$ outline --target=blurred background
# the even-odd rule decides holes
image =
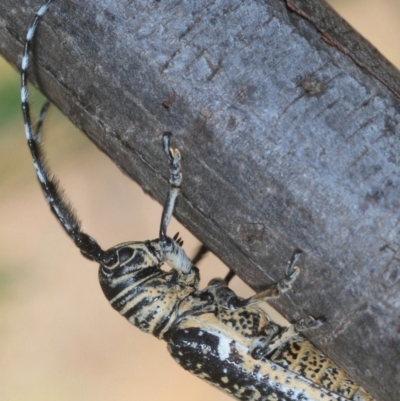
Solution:
[[[50,212],[38,185],[25,139],[19,101],[19,75],[0,57],[0,292],[0,401],[129,400],[151,401],[155,400],[216,401],[230,399],[184,371],[168,355],[165,343],[140,332],[110,308],[99,288],[96,265],[82,258]],[[126,240],[145,240],[157,237],[161,207],[124,175],[53,107],[46,122],[44,142],[50,165],[57,175],[83,221],[83,228],[106,248]],[[330,0],[331,5],[393,63],[400,68],[400,0]],[[203,287],[211,277],[225,275],[227,269],[214,255],[210,255],[200,264]],[[169,233],[180,231],[185,241],[185,250],[193,256],[199,244],[194,237],[174,220]],[[241,296],[249,296],[253,292],[236,277],[232,286]],[[37,111],[43,101],[43,96],[36,94],[30,97]]]

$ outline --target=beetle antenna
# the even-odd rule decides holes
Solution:
[[[32,124],[29,104],[28,99],[28,68],[31,60],[29,52],[32,44],[37,27],[41,19],[46,12],[52,0],[49,0],[39,8],[33,19],[27,32],[21,66],[21,103],[25,132],[29,148],[32,156],[36,174],[48,203],[52,211],[64,229],[81,251],[82,254],[89,259],[102,263],[107,263],[109,258],[93,238],[81,231],[80,223],[75,212],[70,204],[65,198],[62,189],[60,188],[56,179],[49,171],[46,165],[45,160],[40,148],[41,136],[41,128],[48,106],[48,101],[43,107],[35,129]]]

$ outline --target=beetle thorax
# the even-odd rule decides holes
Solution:
[[[100,265],[99,274],[99,280],[104,293],[111,305],[115,309],[133,324],[145,332],[151,333],[161,338],[178,317],[179,311],[179,303],[196,289],[196,282],[193,278],[193,286],[188,286],[186,281],[184,285],[179,278],[180,273],[172,269],[168,272],[161,269],[163,262],[163,252],[158,240],[137,243],[136,242],[121,244],[111,250],[115,250],[118,262],[112,268]]]

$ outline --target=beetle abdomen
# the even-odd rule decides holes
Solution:
[[[269,357],[270,360],[285,368],[300,375],[325,388],[350,400],[373,401],[372,397],[347,375],[345,371],[338,366],[324,354],[303,337],[298,335],[282,346]]]
[[[207,382],[242,401],[322,401],[345,401],[346,399],[338,396],[302,377],[267,359],[261,360],[256,360],[249,355],[249,341],[244,337],[229,329],[212,314],[204,314],[196,317],[190,317],[182,321],[171,333],[168,344],[169,352],[182,367]]]

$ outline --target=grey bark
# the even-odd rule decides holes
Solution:
[[[381,401],[399,400],[400,376],[400,226],[400,120],[399,111],[400,75],[384,58],[323,3],[316,1],[251,0],[93,1],[64,0],[54,2],[41,24],[34,49],[35,67],[31,76],[36,85],[119,166],[159,202],[163,202],[167,186],[167,174],[160,144],[162,131],[171,130],[183,156],[184,185],[176,213],[178,219],[253,288],[260,290],[282,277],[284,266],[295,248],[303,249],[302,273],[291,292],[272,304],[291,321],[310,315],[326,318],[325,326],[306,335]],[[18,65],[27,26],[42,0],[2,0],[0,4],[0,52],[14,65]]]

